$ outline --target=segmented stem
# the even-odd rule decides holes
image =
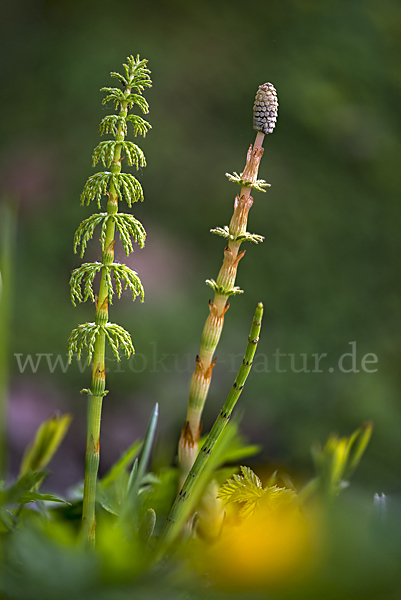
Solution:
[[[209,389],[213,370],[216,361],[213,357],[223,329],[224,317],[230,305],[228,299],[230,295],[234,295],[242,291],[234,286],[239,262],[245,254],[245,250],[240,251],[240,246],[243,240],[247,238],[246,234],[248,214],[254,200],[250,195],[252,186],[257,180],[258,169],[263,152],[262,144],[265,135],[258,131],[254,145],[249,148],[245,167],[240,179],[242,184],[240,194],[235,197],[234,209],[227,235],[228,243],[224,251],[224,260],[216,281],[211,280],[206,282],[215,290],[214,300],[209,302],[209,312],[202,334],[199,353],[196,359],[196,367],[191,380],[187,415],[179,443],[179,461],[183,479],[193,464],[198,450],[198,441],[200,434],[202,413]],[[261,236],[252,236],[257,238]]]
[[[161,536],[160,541],[162,547],[172,542],[179,533],[192,508],[190,498],[200,476],[219,438],[223,432],[229,421],[233,410],[239,398],[251,368],[259,339],[263,310],[263,304],[259,303],[256,309],[243,361],[228,397],[196,459],[171,509]]]
[[[100,436],[100,430],[102,403],[105,390],[105,332],[101,330],[95,341],[92,368],[92,377],[91,394],[88,398],[87,441],[86,449],[83,506],[82,520],[83,524],[83,534],[85,542],[90,546],[95,546],[95,529],[96,525],[95,506],[97,475],[99,466]],[[102,264],[106,266],[102,268],[98,297],[96,302],[95,325],[105,325],[108,321],[108,301],[109,291],[107,283],[107,270],[106,265],[112,264],[114,259],[115,229],[115,222],[112,218],[107,223],[104,250],[102,256]],[[111,215],[118,212],[118,195],[112,182],[109,189],[109,197],[107,205],[107,213]],[[117,144],[115,150],[111,168],[112,172],[119,173],[121,169],[121,144]],[[120,116],[127,116],[126,102],[120,113]],[[121,123],[118,132],[122,136]]]
[[[120,105],[120,113],[113,118],[102,120],[101,131],[113,130],[115,141],[102,143],[94,151],[93,159],[94,165],[100,159],[109,164],[111,173],[101,174],[108,177],[109,185],[108,192],[101,181],[96,187],[94,177],[90,178],[81,197],[88,202],[96,198],[100,204],[100,198],[104,193],[108,194],[107,211],[107,221],[102,229],[101,240],[102,245],[101,278],[96,304],[94,329],[96,336],[93,346],[88,346],[89,361],[93,351],[91,388],[88,392],[88,414],[82,523],[84,543],[93,547],[95,543],[96,516],[95,509],[97,476],[99,465],[100,430],[102,403],[105,392],[105,349],[106,337],[112,346],[113,352],[118,355],[119,346],[123,347],[128,357],[134,350],[129,334],[118,325],[108,326],[108,303],[112,296],[111,269],[113,267],[118,295],[121,291],[121,276],[126,285],[132,288],[135,295],[140,294],[143,300],[143,289],[134,272],[135,282],[123,268],[114,264],[115,228],[118,224],[120,235],[123,230],[123,241],[126,251],[132,248],[130,235],[143,246],[145,234],[143,227],[134,229],[135,220],[124,214],[125,221],[129,224],[129,228],[117,219],[118,201],[122,196],[119,185],[125,186],[125,180],[136,183],[140,191],[135,198],[127,187],[124,192],[129,205],[131,201],[143,198],[140,184],[130,175],[121,174],[121,150],[125,150],[129,164],[144,165],[145,159],[141,150],[131,142],[123,142],[126,133],[127,109],[136,103],[146,113],[148,106],[146,100],[139,95],[131,93],[131,89],[135,89],[141,94],[144,87],[150,87],[149,70],[145,68],[146,61],[139,61],[139,55],[136,60],[132,57],[128,58],[129,66],[125,65],[126,77],[113,73],[124,85],[124,91],[116,88],[102,88],[109,93],[104,101],[113,100],[116,108]],[[97,221],[95,219],[92,225],[87,223],[78,230],[75,240],[75,249],[83,234],[83,251]],[[86,338],[78,328],[70,337],[69,355],[76,349],[80,355],[82,344]],[[71,278],[72,298],[83,299],[79,287],[83,275],[78,269],[78,279]],[[84,298],[93,297],[90,287],[98,265],[89,277]],[[151,125],[140,119],[135,122],[144,134]]]

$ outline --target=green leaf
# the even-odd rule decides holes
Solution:
[[[281,488],[275,485],[270,486],[263,488],[261,481],[253,471],[248,467],[240,466],[242,475],[238,475],[234,474],[233,478],[227,481],[220,489],[218,493],[218,498],[222,499],[226,504],[232,502],[238,502],[243,504],[239,514],[242,518],[246,518],[252,514],[261,501],[272,510],[282,507],[286,504],[295,500],[296,496],[295,491],[285,488]]]
[[[51,494],[41,493],[33,491],[26,491],[21,495],[19,502],[20,504],[29,503],[36,501],[47,501],[52,502],[63,503],[68,505],[72,504],[59,497]]]
[[[344,475],[347,480],[350,477],[357,467],[366,449],[371,437],[373,429],[373,422],[366,422],[352,434],[349,444],[349,457],[347,466]]]
[[[112,486],[107,488],[103,486],[101,482],[98,482],[96,489],[96,501],[108,512],[116,516],[119,516],[121,507],[118,498],[118,494],[116,493],[116,489]]]
[[[148,464],[157,426],[158,416],[158,403],[156,403],[151,415],[144,441],[142,450],[139,461],[135,461],[128,483],[126,499],[122,507],[121,515],[120,516],[124,522],[133,517],[137,520],[137,501],[139,488],[145,475],[145,472]]]
[[[0,534],[5,533],[9,531],[13,531],[18,521],[14,514],[4,508],[0,508]]]
[[[33,443],[28,446],[23,456],[20,469],[20,477],[32,471],[34,472],[41,471],[48,465],[64,438],[72,420],[72,415],[67,413],[63,415],[59,414],[55,414],[48,420],[43,423],[38,429]]]
[[[156,522],[156,515],[155,511],[150,507],[146,512],[139,527],[138,534],[139,538],[144,545],[148,545],[149,542],[154,530]]]
[[[101,482],[104,487],[108,487],[118,478],[122,471],[124,471],[131,465],[134,460],[138,455],[141,449],[143,444],[142,440],[136,440],[121,456],[116,462],[104,476],[101,480]]]
[[[3,488],[0,492],[0,506],[19,503],[25,492],[29,491],[36,486],[41,483],[48,474],[47,470],[37,472],[29,472],[21,476],[11,485],[6,488]]]
[[[157,425],[159,413],[159,407],[158,403],[156,403],[151,415],[145,437],[142,451],[139,459],[138,468],[136,479],[140,482],[144,475],[148,464],[153,443],[156,432]]]
[[[232,479],[228,480],[219,490],[218,497],[227,503],[232,502],[254,503],[263,496],[264,492],[260,479],[256,475],[250,468],[241,466],[242,475],[234,475]]]
[[[329,497],[336,497],[348,484],[347,480],[352,474],[359,463],[370,439],[373,427],[372,423],[369,422],[364,424],[349,436],[340,438],[336,435],[331,435],[323,448],[315,445],[312,449],[312,455],[314,460],[319,486],[315,485],[314,489],[320,486]]]

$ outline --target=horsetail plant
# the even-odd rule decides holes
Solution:
[[[207,438],[195,459],[194,463],[190,470],[180,491],[177,496],[168,516],[160,540],[160,551],[162,551],[174,541],[179,534],[182,526],[188,517],[193,506],[190,499],[196,485],[219,439],[229,422],[236,404],[240,396],[251,369],[259,338],[263,314],[263,304],[259,303],[256,308],[244,357],[236,378],[227,398]]]
[[[214,299],[209,301],[209,312],[202,334],[199,354],[196,358],[196,367],[191,379],[187,414],[179,444],[179,461],[183,480],[194,462],[198,449],[198,442],[201,431],[201,416],[210,385],[212,372],[217,360],[213,356],[221,335],[225,314],[229,308],[229,297],[244,292],[235,283],[238,265],[245,252],[239,248],[243,241],[249,241],[256,244],[263,241],[263,236],[247,232],[248,213],[253,203],[253,199],[250,194],[252,189],[263,192],[271,185],[257,178],[259,166],[263,151],[262,145],[265,134],[272,133],[277,119],[278,104],[276,91],[272,83],[265,83],[258,88],[255,100],[253,114],[253,127],[257,132],[254,145],[249,147],[245,168],[241,175],[237,173],[226,175],[230,181],[241,186],[240,193],[235,197],[233,214],[229,226],[215,228],[210,232],[227,239],[227,244],[224,250],[224,260],[216,281],[212,279],[205,282],[214,290]]]
[[[125,200],[130,208],[134,202],[143,201],[143,191],[140,183],[132,174],[120,172],[124,152],[129,166],[146,167],[145,155],[137,145],[125,139],[129,122],[133,128],[133,133],[145,136],[151,125],[138,115],[128,114],[128,109],[138,106],[143,113],[148,113],[148,103],[142,95],[143,89],[152,85],[146,60],[142,60],[138,57],[128,56],[124,69],[124,75],[114,72],[110,74],[122,84],[123,89],[107,87],[100,89],[106,93],[103,104],[111,101],[118,113],[104,117],[99,126],[99,134],[112,134],[115,139],[101,142],[94,150],[92,159],[93,167],[100,161],[111,170],[96,173],[88,179],[81,195],[81,205],[88,205],[95,200],[100,211],[102,198],[107,195],[107,211],[95,214],[83,221],[76,231],[74,239],[74,253],[81,246],[81,259],[96,227],[100,225],[101,262],[86,263],[73,271],[70,281],[72,303],[90,300],[95,303],[95,321],[80,325],[72,331],[68,341],[69,362],[76,352],[79,361],[83,351],[87,351],[87,364],[92,363],[92,376],[91,387],[81,391],[88,395],[88,418],[82,523],[84,542],[94,547],[96,522],[95,509],[96,487],[99,462],[99,448],[101,411],[103,398],[108,392],[105,388],[105,345],[107,339],[116,359],[120,360],[119,350],[124,351],[127,358],[135,352],[130,335],[123,327],[109,321],[109,307],[115,293],[120,297],[124,288],[131,290],[134,301],[138,295],[143,302],[144,290],[137,274],[125,265],[114,261],[115,231],[116,226],[127,257],[133,250],[133,241],[143,248],[145,241],[146,233],[141,223],[130,214],[118,213],[118,202]],[[97,296],[93,289],[94,277],[100,272],[100,283]]]

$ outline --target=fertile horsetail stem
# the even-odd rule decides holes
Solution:
[[[254,145],[249,147],[245,168],[241,174],[226,174],[229,180],[241,186],[240,193],[235,197],[233,214],[229,226],[214,228],[211,232],[225,238],[227,242],[224,252],[223,263],[216,281],[207,279],[206,283],[214,290],[214,299],[209,301],[209,312],[202,334],[199,353],[196,358],[196,367],[191,379],[187,414],[179,444],[179,459],[182,477],[184,479],[193,464],[198,451],[198,441],[201,429],[201,416],[210,385],[213,369],[216,363],[214,353],[220,338],[226,313],[230,305],[228,300],[230,296],[242,293],[241,289],[235,285],[238,265],[246,250],[240,250],[240,246],[243,241],[257,243],[263,241],[263,236],[247,232],[248,213],[254,201],[250,194],[252,189],[263,192],[271,185],[262,180],[257,179],[259,165],[263,152],[262,144],[266,133],[272,133],[276,122],[278,105],[276,90],[270,82],[259,86],[255,99],[253,119],[253,125],[257,132]]]

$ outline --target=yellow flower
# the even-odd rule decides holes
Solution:
[[[289,489],[273,486],[263,489],[256,480],[256,485],[263,494],[251,502],[244,499],[249,492],[241,491],[241,501],[246,504],[237,514],[235,519],[231,516],[226,519],[219,537],[213,544],[206,544],[199,541],[194,549],[195,568],[218,587],[229,590],[287,588],[297,584],[309,573],[315,561],[316,523],[313,527],[302,514],[298,507],[296,494]],[[230,481],[219,496],[227,495],[231,491],[235,492],[234,502],[238,502],[238,491],[234,491],[235,483],[242,484],[241,476]],[[244,472],[248,482],[253,472]]]

